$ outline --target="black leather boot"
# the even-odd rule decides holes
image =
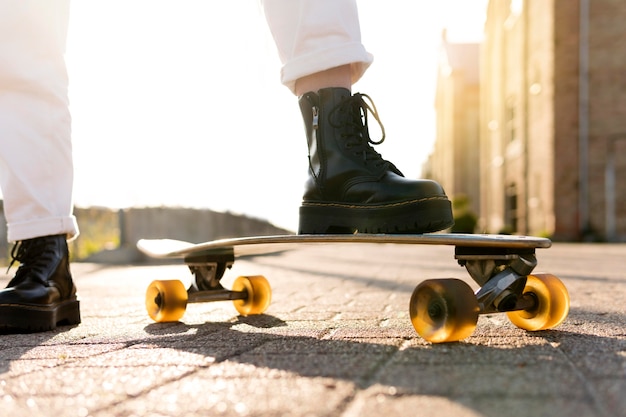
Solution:
[[[299,102],[305,125],[309,151],[309,175],[300,211],[299,234],[348,233],[424,233],[442,230],[454,225],[450,202],[441,186],[434,181],[408,179],[391,163],[385,160],[371,147],[384,141],[384,130],[372,102],[367,95],[359,94],[352,95],[349,90],[341,88],[329,88],[301,95]],[[368,129],[368,112],[381,126],[383,138],[376,142],[371,140]]]
[[[0,332],[34,332],[52,330],[58,325],[74,325],[80,323],[80,311],[75,288],[69,268],[69,253],[65,235],[56,235],[37,238],[19,242],[13,249],[12,254],[13,262],[20,262],[20,266],[17,271],[15,276],[4,290],[0,291]]]

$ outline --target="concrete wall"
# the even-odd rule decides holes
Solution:
[[[266,221],[245,216],[197,209],[158,207],[154,208],[133,208],[121,210],[113,210],[105,208],[76,208],[75,212],[81,233],[79,237],[69,245],[73,260],[83,260],[116,263],[135,262],[143,259],[135,249],[136,241],[142,238],[166,238],[182,240],[197,243],[221,238],[263,235],[286,234],[291,232],[274,226]],[[11,247],[6,240],[6,225],[3,220],[0,224],[0,258],[8,259]],[[3,212],[0,201],[0,212]]]
[[[228,213],[223,213],[206,210],[199,210],[179,208],[158,208],[140,209],[134,208],[121,211],[118,216],[121,227],[120,243],[134,245],[139,238],[166,238],[183,240],[198,243],[221,238],[281,234],[288,233],[283,229],[278,228],[263,220]]]

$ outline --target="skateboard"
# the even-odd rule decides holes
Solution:
[[[150,257],[163,259],[181,258],[192,274],[192,284],[188,289],[179,281],[153,281],[146,291],[146,308],[151,318],[157,322],[172,322],[181,319],[189,303],[231,300],[239,314],[245,316],[265,313],[271,301],[271,288],[266,278],[260,275],[237,277],[230,290],[223,287],[220,282],[226,271],[231,268],[238,257],[249,255],[259,255],[295,249],[304,245],[323,245],[339,243],[417,245],[447,245],[455,247],[455,258],[467,271],[480,288],[475,293],[465,281],[453,278],[424,280],[414,289],[409,302],[409,316],[416,331],[422,338],[434,343],[459,341],[470,336],[476,327],[479,315],[504,312],[515,326],[530,331],[551,329],[563,322],[569,311],[569,294],[564,284],[555,276],[547,273],[531,274],[537,264],[535,249],[551,247],[551,241],[545,238],[525,236],[434,233],[415,235],[370,234],[334,235],[288,235],[249,237],[218,240],[197,244],[167,239],[140,240],[137,244],[139,250]]]

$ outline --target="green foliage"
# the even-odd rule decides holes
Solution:
[[[471,206],[469,197],[463,194],[453,197],[452,204],[453,214],[455,223],[451,230],[452,233],[474,233],[477,225],[478,219],[475,213],[471,210]]]
[[[101,208],[90,208],[86,209],[76,208],[75,213],[80,229],[80,235],[70,243],[70,254],[73,261],[84,259],[105,249],[112,249],[118,247],[120,243],[120,235],[118,217],[118,212],[109,209]]]

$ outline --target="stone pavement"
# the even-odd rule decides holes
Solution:
[[[461,343],[433,345],[417,337],[408,318],[408,300],[413,289],[423,278],[468,277],[454,260],[452,247],[339,245],[325,246],[238,261],[225,280],[226,284],[238,274],[266,274],[273,288],[273,302],[266,315],[241,318],[229,302],[190,305],[181,323],[155,324],[148,318],[143,307],[145,288],[152,279],[188,278],[184,265],[109,266],[94,264],[74,264],[82,305],[83,323],[76,327],[33,335],[0,335],[0,414],[6,416],[360,416],[551,416],[626,416],[626,245],[555,244],[551,249],[538,250],[539,270],[559,275],[569,288],[572,304],[569,318],[556,330],[528,334],[512,326],[503,314],[481,316],[475,334]]]

